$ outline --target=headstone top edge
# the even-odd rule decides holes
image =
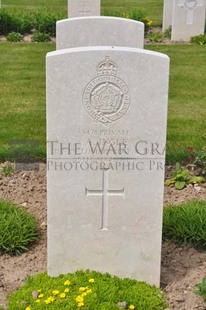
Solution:
[[[60,24],[71,21],[71,22],[75,21],[88,20],[97,20],[95,19],[102,20],[112,20],[127,21],[129,23],[133,23],[141,25],[145,26],[144,25],[144,23],[139,21],[134,20],[120,17],[106,16],[84,16],[82,17],[78,17],[68,18],[57,21],[57,24]]]
[[[137,53],[146,55],[145,54],[153,56],[160,57],[170,60],[169,56],[163,53],[147,50],[141,48],[131,47],[110,46],[86,46],[84,47],[78,47],[72,48],[62,49],[47,53],[46,58],[48,58],[58,56],[65,54],[79,53],[88,51],[91,52],[95,52],[99,51],[104,52],[113,52],[113,51]]]

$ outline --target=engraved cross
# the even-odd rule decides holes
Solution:
[[[102,189],[98,190],[90,190],[85,187],[85,195],[86,197],[91,196],[101,196],[102,198],[102,215],[101,226],[101,230],[108,230],[107,226],[108,226],[107,222],[108,216],[108,196],[120,196],[124,198],[125,198],[125,188],[118,190],[109,190],[108,187],[108,179],[109,169],[103,169],[102,178]]]
[[[184,7],[187,11],[186,23],[187,25],[191,25],[193,24],[194,14],[194,10],[199,6],[204,6],[204,0],[179,0],[178,6]]]
[[[90,11],[88,10],[86,10],[86,6],[87,5],[83,4],[83,9],[78,11],[79,15],[81,16],[85,16],[89,15]]]

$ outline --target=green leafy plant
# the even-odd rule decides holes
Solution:
[[[10,163],[11,162],[7,162],[1,167],[0,172],[0,174],[4,176],[9,176],[13,174],[15,169],[14,168],[14,164]]]
[[[103,15],[108,16],[112,16],[125,18],[132,19],[138,21],[143,22],[145,26],[145,33],[147,33],[147,32],[152,25],[152,21],[148,18],[147,13],[146,11],[142,10],[133,9],[128,12],[111,11],[106,10],[102,12]]]
[[[204,178],[201,176],[190,176],[190,171],[187,169],[182,169],[179,163],[176,163],[176,168],[172,176],[172,178],[170,178],[165,181],[165,185],[168,186],[172,184],[174,184],[175,188],[179,190],[181,190],[187,186],[188,184],[192,184],[204,182]]]
[[[175,241],[181,243],[186,242],[195,247],[202,250],[206,250],[206,201],[201,200],[199,201],[194,200],[178,205],[179,206],[170,205],[164,208],[163,219],[163,238]]]
[[[27,250],[29,245],[33,244],[37,239],[38,233],[38,229],[36,221],[33,215],[27,212],[19,206],[13,203],[8,201],[0,200],[0,215],[1,213],[0,222],[0,253],[7,253],[11,255],[16,255]]]
[[[10,12],[4,9],[1,9],[0,12],[0,34],[2,35],[6,35],[10,33],[11,32],[17,32],[21,34],[32,32],[31,31],[33,27],[32,20],[32,15],[27,14],[29,13],[18,12],[20,11]]]
[[[149,32],[147,35],[147,39],[151,42],[157,42],[159,43],[163,41],[164,39],[164,35],[160,32]]]
[[[50,42],[51,40],[51,38],[49,34],[40,32],[35,32],[32,36],[32,42]]]
[[[7,41],[14,42],[19,42],[23,40],[23,35],[17,32],[12,32],[8,34],[7,37]]]
[[[203,34],[199,35],[191,37],[190,41],[191,43],[195,43],[201,45],[202,45],[206,44],[206,34]]]
[[[204,277],[201,283],[196,284],[195,288],[196,287],[195,293],[203,297],[203,298],[206,303],[206,277]]]
[[[206,147],[201,148],[200,150],[196,150],[196,149],[192,147],[188,147],[187,149],[188,159],[189,163],[188,166],[192,171],[196,170],[198,174],[202,175],[206,175]]]
[[[164,32],[164,37],[170,39],[171,39],[171,36],[172,28],[170,25]]]
[[[16,292],[9,296],[8,310],[19,310],[23,309],[28,310],[47,309],[63,309],[72,310],[80,308],[87,310],[95,309],[102,310],[117,310],[121,309],[130,310],[134,309],[143,310],[162,310],[167,307],[164,296],[159,288],[157,288],[146,283],[126,278],[122,279],[107,273],[103,274],[95,271],[78,271],[72,275],[71,273],[54,278],[50,277],[45,273],[41,273],[34,277],[29,277],[24,285]]]
[[[50,35],[51,36],[56,36],[56,23],[57,21],[62,19],[63,17],[62,15],[58,14],[59,15],[50,13],[48,11],[42,12],[43,11],[38,11],[36,14],[35,12],[33,24],[35,30],[40,33],[45,33]]]

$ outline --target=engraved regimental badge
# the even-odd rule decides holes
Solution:
[[[104,60],[98,63],[97,68],[97,76],[89,82],[85,88],[83,95],[83,102],[86,110],[95,122],[104,124],[105,125],[109,125],[115,122],[121,118],[127,111],[130,105],[130,94],[127,86],[124,81],[120,79],[117,75],[117,66],[115,62],[111,60],[109,56],[106,56]]]

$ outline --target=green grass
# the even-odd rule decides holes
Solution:
[[[164,210],[163,223],[163,238],[175,241],[179,243],[187,243],[199,249],[204,250],[206,249],[206,201],[201,200],[199,201],[192,200],[192,201],[187,202],[177,206],[171,205],[167,206]]]
[[[29,245],[36,241],[38,233],[37,223],[33,215],[27,212],[22,208],[8,201],[0,200],[0,215],[1,213],[0,222],[0,254],[7,253],[11,255],[16,255],[27,250]]]
[[[4,161],[7,157],[8,142],[12,140],[23,140],[28,139],[39,140],[40,144],[39,152],[39,156],[44,158],[45,156],[46,130],[45,132],[46,121],[45,106],[46,108],[45,93],[45,56],[47,52],[55,49],[55,46],[50,44],[37,44],[33,43],[27,44],[0,43],[0,73],[0,87],[1,91],[0,104],[1,107],[0,116],[1,129],[0,134],[0,158]]]
[[[198,149],[202,148],[206,143],[206,123],[205,119],[206,115],[206,95],[205,88],[206,72],[205,68],[206,58],[206,46],[188,45],[151,45],[145,47],[148,49],[164,53],[170,57],[170,85],[169,89],[168,134],[167,156],[169,161],[178,161],[185,158],[185,149],[190,146],[196,147]]]
[[[15,140],[28,139],[39,140],[40,146],[37,156],[45,160],[46,148],[46,123],[45,74],[45,59],[46,53],[55,49],[55,45],[52,44],[0,43],[0,87],[1,91],[0,104],[1,107],[0,116],[1,129],[0,134],[0,161],[5,160],[8,156],[7,151],[9,140]],[[171,59],[169,100],[168,135],[167,156],[168,162],[175,162],[185,158],[185,147],[192,146],[199,150],[205,145],[206,129],[206,123],[205,119],[206,113],[206,95],[205,88],[206,72],[205,68],[206,58],[206,46],[194,45],[181,45],[147,45],[146,49],[157,51],[167,54]]]
[[[104,11],[112,11],[127,12],[133,9],[139,9],[144,10],[148,13],[148,17],[153,21],[154,25],[159,25],[162,23],[163,5],[163,0],[114,0],[116,1],[108,0],[102,0],[101,3],[102,14],[104,14]],[[53,12],[57,13],[61,13],[67,16],[67,4],[68,0],[10,0],[2,0],[2,7],[12,10],[30,11],[30,12],[38,10],[46,9]]]
[[[34,277],[29,277],[26,282],[18,291],[13,293],[9,298],[8,310],[28,310],[63,309],[72,310],[79,309],[92,310],[90,309],[101,310],[118,310],[123,309],[127,310],[131,309],[144,310],[156,310],[165,309],[167,306],[165,302],[165,299],[160,289],[149,285],[144,282],[140,282],[126,278],[122,279],[106,274],[102,274],[98,272],[86,270],[86,272],[78,271],[73,274],[61,275],[52,279],[45,272]],[[120,308],[117,304],[123,302],[127,305]],[[32,296],[32,292],[36,294],[37,298],[35,300]],[[84,302],[84,306],[80,305]]]

